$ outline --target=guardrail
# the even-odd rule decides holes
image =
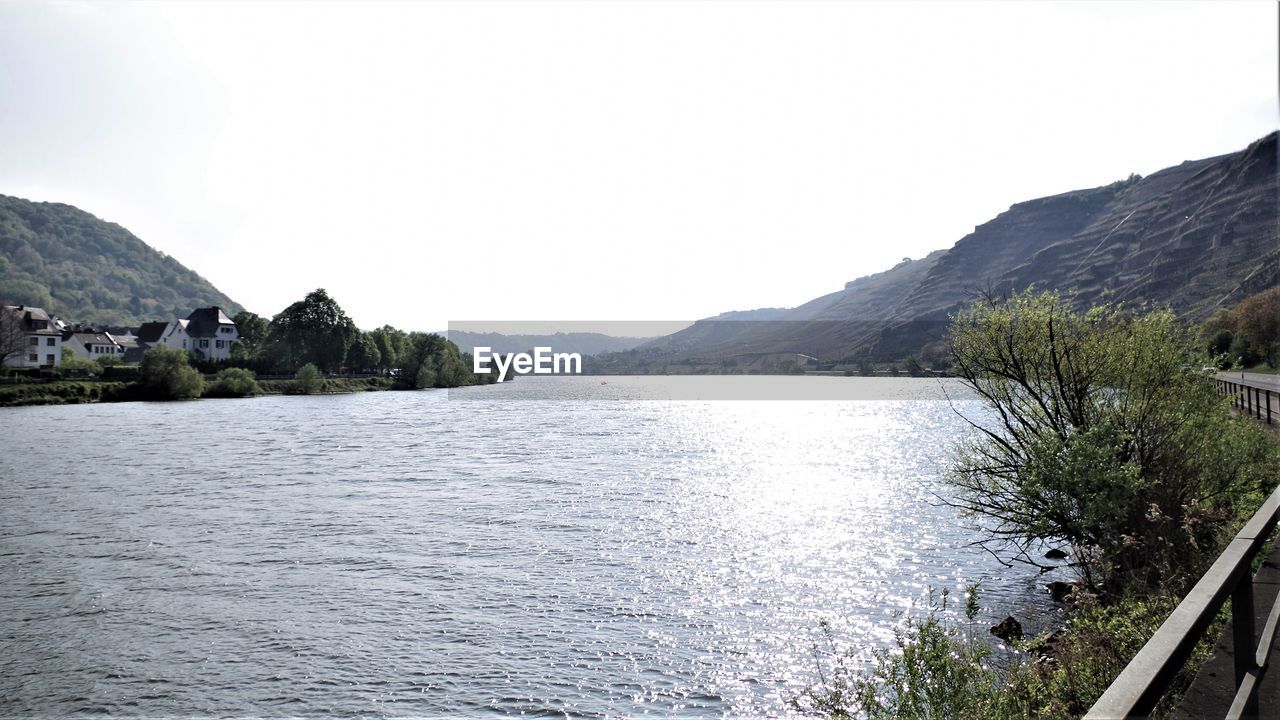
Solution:
[[[1272,397],[1280,397],[1280,392],[1248,383],[1247,381],[1219,377],[1215,378],[1219,393],[1232,396],[1232,405],[1246,414],[1257,419],[1264,419],[1268,425],[1272,424],[1273,406]]]
[[[1086,720],[1109,720],[1150,715],[1227,599],[1231,599],[1232,640],[1236,694],[1225,718],[1258,718],[1257,686],[1266,669],[1268,655],[1280,621],[1280,597],[1273,605],[1259,637],[1255,634],[1252,562],[1280,521],[1280,490],[1279,486],[1226,548],[1209,569],[1085,716]]]
[[[1226,548],[1169,617],[1084,717],[1095,720],[1146,716],[1154,709],[1229,596],[1231,602],[1233,659],[1236,694],[1225,718],[1258,717],[1257,686],[1267,668],[1268,656],[1280,622],[1280,597],[1272,606],[1260,637],[1256,636],[1252,563],[1280,521],[1280,490],[1279,486]],[[1214,379],[1220,393],[1232,396],[1232,405],[1247,415],[1273,424],[1272,397],[1280,397],[1276,391],[1240,380],[1220,376]]]

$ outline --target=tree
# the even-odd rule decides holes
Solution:
[[[295,375],[295,387],[301,394],[313,394],[319,392],[323,389],[324,381],[322,373],[314,364],[308,363],[300,368]]]
[[[239,336],[237,343],[242,345],[246,357],[253,357],[260,350],[270,331],[270,326],[267,320],[254,313],[242,310],[233,317],[233,321],[236,325]]]
[[[412,333],[408,338],[405,349],[401,354],[399,385],[407,389],[422,389],[436,387],[455,387],[472,383],[474,379],[470,366],[466,364],[456,344],[436,334]]]
[[[347,353],[347,364],[350,370],[357,372],[362,372],[368,370],[378,369],[381,362],[381,353],[371,334],[361,332],[356,335]]]
[[[139,373],[141,381],[151,395],[159,399],[187,399],[200,397],[204,388],[204,380],[200,373],[190,366],[187,353],[161,345],[157,345],[147,350],[143,355]]]
[[[371,335],[379,351],[380,356],[378,369],[385,372],[398,367],[401,354],[407,341],[407,334],[391,326],[387,325],[372,332]]]
[[[294,303],[272,319],[267,343],[278,363],[289,370],[294,370],[310,362],[326,372],[336,372],[342,364],[349,346],[358,331],[354,324],[337,303],[322,289],[316,289],[300,301]]]
[[[1232,347],[1242,346],[1242,355],[1249,356],[1244,360],[1265,360],[1272,368],[1280,364],[1280,300],[1280,286],[1246,298],[1230,311],[1227,322],[1235,333],[1235,342]]]
[[[13,357],[18,357],[27,352],[28,342],[22,317],[15,309],[8,306],[0,306],[0,366]]]
[[[1234,518],[1259,503],[1278,466],[1275,448],[1260,428],[1243,419],[1233,418],[1208,377],[1196,371],[1205,361],[1192,332],[1165,310],[1136,316],[1106,305],[1079,314],[1059,295],[1024,293],[1002,301],[989,297],[955,316],[952,327],[953,370],[991,412],[971,421],[976,437],[962,448],[951,479],[957,493],[946,501],[976,519],[983,545],[1001,557],[1043,566],[1034,553],[1044,545],[1070,548],[1073,567],[1091,590],[1105,594],[1156,586],[1177,587],[1197,576],[1203,562],[1212,557]]]

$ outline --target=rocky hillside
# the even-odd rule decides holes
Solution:
[[[1280,284],[1280,181],[1277,174],[1277,136],[1273,133],[1237,153],[1184,163],[1141,178],[1137,176],[1105,186],[1018,203],[945,250],[848,283],[845,288],[761,321],[738,322],[714,317],[639,349],[662,362],[722,359],[746,354],[803,353],[827,362],[850,362],[857,358],[894,361],[917,353],[942,336],[948,316],[981,291],[1007,292],[1032,286],[1075,292],[1082,306],[1104,301],[1167,306],[1194,322],[1253,293]]]
[[[193,271],[172,258],[158,252],[125,229],[66,204],[36,202],[0,195],[0,303],[39,305],[71,322],[135,326],[142,321],[186,316],[194,307],[216,305],[233,314],[241,307]]]

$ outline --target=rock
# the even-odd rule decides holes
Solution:
[[[1053,560],[1060,560],[1068,557],[1068,553],[1062,550],[1055,548],[1048,550],[1045,554],[1045,558]]]
[[[998,624],[991,627],[990,632],[997,637],[1007,642],[1022,639],[1022,625],[1012,616],[1008,616]]]
[[[1046,585],[1052,600],[1062,602],[1075,590],[1075,584],[1058,581],[1053,581]]]

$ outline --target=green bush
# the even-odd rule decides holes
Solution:
[[[186,352],[162,346],[156,346],[149,349],[144,353],[139,373],[141,382],[153,399],[187,399],[200,397],[204,389],[204,381],[199,372],[190,366]]]
[[[1176,607],[1176,598],[1125,598],[1107,606],[1085,602],[1064,629],[1014,644],[1007,654],[998,655],[974,621],[978,612],[976,586],[969,586],[965,626],[956,625],[947,617],[947,592],[938,603],[932,595],[924,618],[907,617],[895,631],[894,648],[873,652],[870,667],[861,668],[854,650],[837,648],[828,623],[821,624],[824,643],[815,647],[820,681],[790,702],[796,710],[832,718],[950,718],[968,720],[1033,717],[1048,720],[1067,720],[1083,716]],[[1197,647],[1183,671],[1174,679],[1173,692],[1157,708],[1157,716],[1166,715],[1211,650],[1212,632]]]
[[[100,376],[103,374],[103,366],[96,361],[83,359],[72,356],[67,358],[65,354],[63,359],[58,368],[64,376],[69,377],[85,376],[89,375]]]
[[[959,314],[952,325],[953,370],[992,411],[987,420],[975,421],[976,437],[962,449],[951,481],[958,492],[950,502],[974,519],[980,538],[995,552],[1040,566],[1033,553],[1042,543],[1070,550],[1073,566],[1091,591],[1114,595],[1158,589],[1179,594],[1197,577],[1241,517],[1254,510],[1274,481],[1278,465],[1275,444],[1256,423],[1232,417],[1210,378],[1194,370],[1208,363],[1192,332],[1167,311],[1135,315],[1107,305],[1079,313],[1059,295],[1022,293],[1004,301],[987,301]]]
[[[257,383],[253,372],[240,368],[225,368],[217,373],[215,381],[204,394],[210,397],[245,397],[260,394],[262,390]]]
[[[993,651],[984,641],[974,638],[974,623],[978,610],[977,585],[967,588],[966,617],[968,622],[964,631],[946,616],[949,593],[944,589],[939,598],[931,592],[927,612],[923,619],[908,616],[896,630],[894,648],[873,651],[870,669],[860,669],[854,651],[837,649],[828,623],[821,624],[826,648],[818,646],[819,684],[791,700],[795,710],[835,718],[866,718],[870,720],[896,720],[900,718],[953,718],[957,720],[980,720],[1009,716],[1007,698],[997,673],[988,667]]]
[[[1014,702],[1010,716],[1066,720],[1080,717],[1091,707],[1151,637],[1177,605],[1177,598],[1166,596],[1141,598],[1129,596],[1107,605],[1088,602],[1079,608],[1062,631],[1034,639],[1024,646],[1034,661],[1025,659],[1009,668],[1006,684],[1008,694]],[[1211,630],[1173,681],[1171,690],[1157,707],[1154,716],[1164,716],[1177,702],[1208,655],[1216,632]]]
[[[312,394],[321,392],[324,386],[324,379],[318,368],[313,363],[307,363],[299,369],[295,375],[294,384],[296,391],[302,394]]]
[[[141,377],[139,365],[114,365],[112,366],[104,366],[102,370],[102,377],[106,378],[126,380],[136,380]]]

